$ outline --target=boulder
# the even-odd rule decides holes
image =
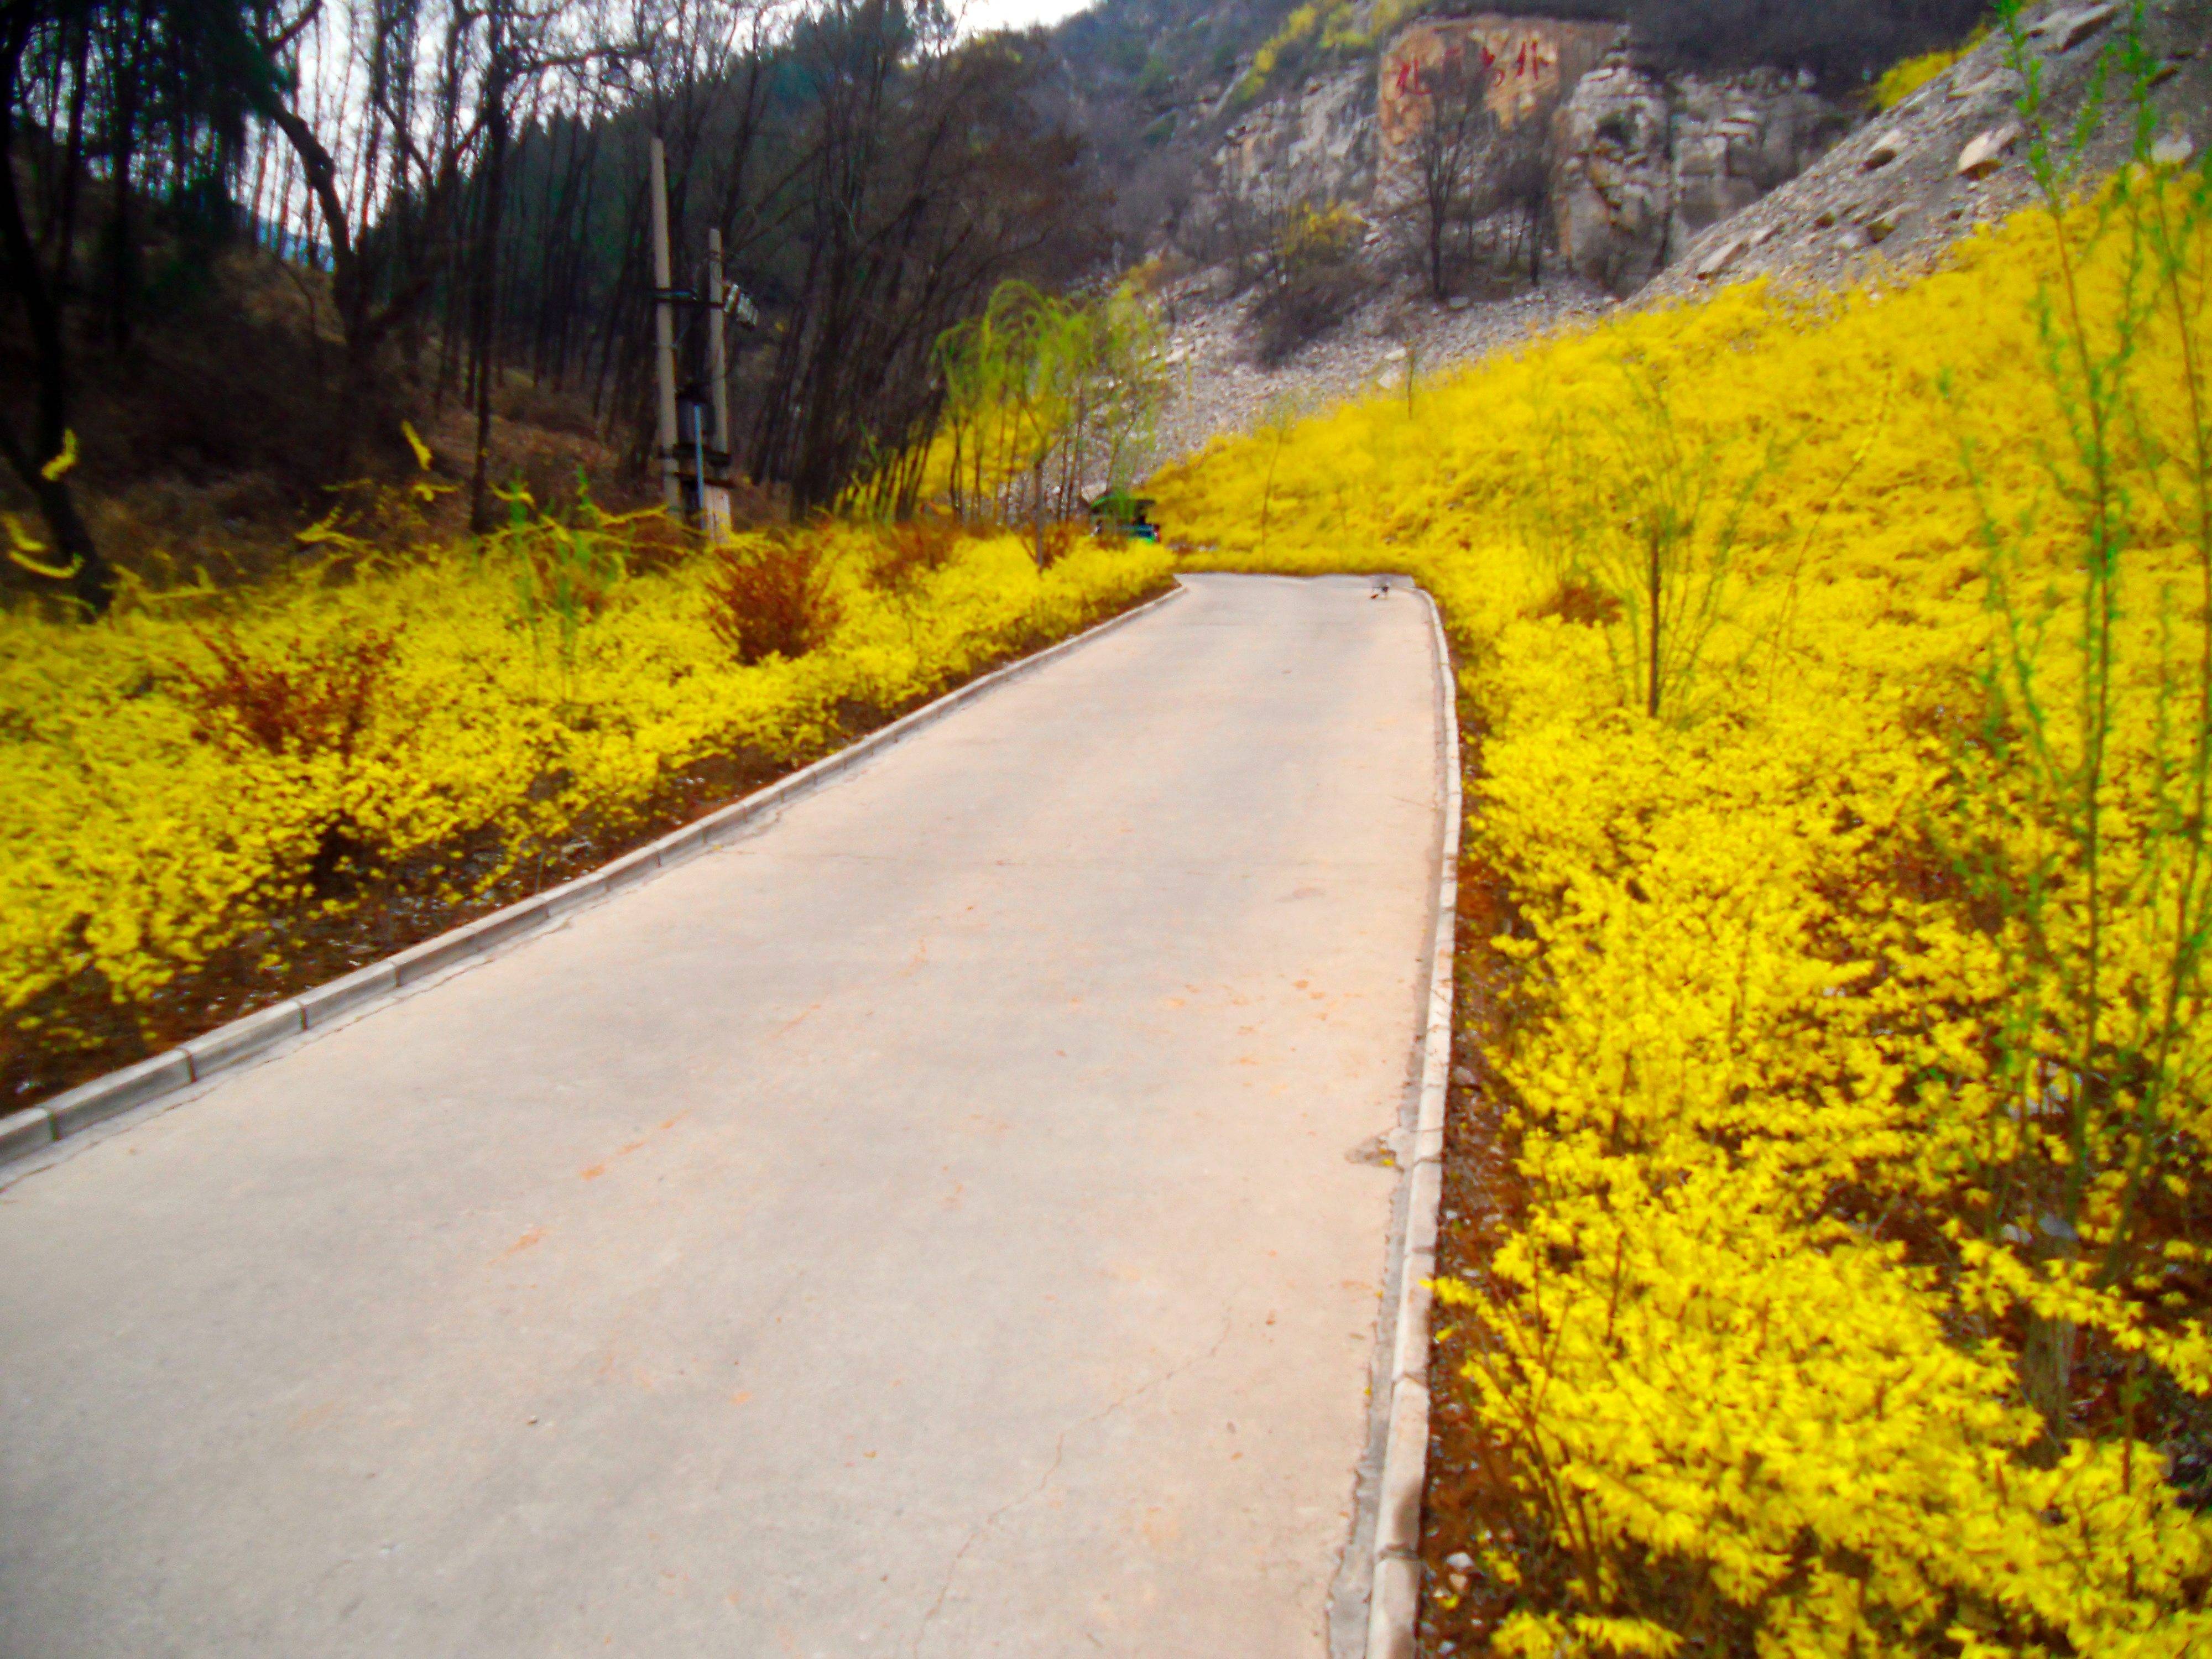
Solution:
[[[1559,242],[1564,256],[1576,273],[1624,295],[1648,282],[1664,264],[1674,190],[1673,160],[1668,143],[1672,113],[1665,87],[1618,58],[1583,76],[1554,116],[1553,198]]]
[[[2019,122],[2008,122],[1984,131],[1969,142],[1961,152],[1956,166],[1957,176],[1978,180],[1996,171],[2003,163],[2005,156],[2025,133]]]
[[[1732,237],[1725,240],[1700,260],[1696,269],[1698,279],[1709,281],[1720,276],[1738,261],[1751,246],[1747,238]]]
[[[1849,117],[1795,77],[1765,70],[1717,77],[1681,74],[1668,81],[1666,90],[1673,109],[1675,158],[1668,243],[1673,252],[1685,251],[1707,228],[1742,210],[1778,185],[1796,177],[1827,149],[1849,125]]]
[[[1707,228],[1740,211],[1811,165],[1849,125],[1849,117],[1798,78],[1764,70],[1722,78],[1681,75],[1662,83],[1616,53],[1580,80],[1554,117],[1553,193],[1560,246],[1577,272],[1626,295],[1686,251]]]
[[[2117,14],[2113,4],[2099,4],[2081,8],[2053,12],[2030,27],[2027,32],[2029,37],[2041,40],[2045,52],[2054,55],[2065,52],[2110,23]]]

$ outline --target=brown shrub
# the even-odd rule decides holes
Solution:
[[[743,664],[756,664],[773,655],[795,659],[824,643],[840,620],[837,604],[826,588],[826,570],[817,549],[800,538],[727,545],[716,550],[718,567],[708,583],[708,625],[715,635]]]
[[[1349,260],[1340,264],[1323,264],[1297,272],[1280,285],[1266,289],[1253,305],[1249,323],[1255,361],[1263,368],[1278,368],[1303,348],[1333,330],[1356,309],[1372,286],[1370,277]]]
[[[1555,617],[1578,625],[1610,625],[1620,620],[1624,611],[1619,599],[1589,583],[1571,579],[1561,582],[1550,596],[1526,613],[1531,619]]]
[[[1372,277],[1360,262],[1358,221],[1343,207],[1301,205],[1283,215],[1275,224],[1263,260],[1262,286],[1246,320],[1255,359],[1262,368],[1275,368],[1304,346],[1335,327],[1358,306],[1372,285]]]
[[[325,641],[312,647],[296,640],[279,660],[256,656],[226,627],[196,635],[216,665],[210,672],[185,663],[176,665],[186,702],[196,711],[196,734],[207,742],[248,744],[272,754],[333,755],[349,759],[386,684],[398,632],[366,631],[351,638]]]
[[[1043,529],[1041,568],[1048,568],[1073,550],[1089,534],[1085,527],[1073,521],[1058,520],[1046,526]]]
[[[933,514],[884,526],[881,532],[883,548],[874,564],[873,577],[877,586],[894,591],[908,586],[920,578],[944,567],[963,532],[958,520],[945,515]]]
[[[298,757],[332,756],[349,763],[386,687],[398,632],[367,631],[349,639],[326,640],[312,647],[296,640],[279,660],[257,656],[228,627],[196,635],[216,664],[211,672],[185,663],[176,665],[185,702],[196,711],[195,734],[204,741]],[[307,893],[319,899],[349,892],[373,861],[369,845],[349,812],[340,809],[315,825],[299,872]]]

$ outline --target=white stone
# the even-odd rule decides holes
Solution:
[[[1951,100],[1964,100],[1980,97],[1985,94],[2008,99],[2016,98],[2024,89],[2024,83],[2017,73],[2008,68],[1996,67],[1973,79],[1962,81],[1954,86],[1949,94]]]
[[[2028,36],[2043,40],[2045,52],[2055,54],[2066,52],[2109,23],[2116,14],[2112,4],[2099,4],[2072,10],[2062,10],[2050,15],[2027,29]]]
[[[1696,275],[1701,280],[1710,280],[1720,275],[1735,264],[1747,250],[1748,245],[1746,238],[1735,237],[1726,240],[1703,259],[1698,266]]]
[[[2159,165],[2178,167],[2187,162],[2195,152],[2194,142],[2187,134],[2175,132],[2164,135],[2154,144],[2151,153],[2152,160]]]
[[[1957,175],[1972,179],[1980,179],[1996,171],[2002,165],[2005,155],[2024,134],[2021,123],[2010,122],[1983,132],[1969,142],[1961,152],[1956,167]]]

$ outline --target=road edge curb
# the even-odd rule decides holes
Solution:
[[[750,820],[786,805],[981,695],[1167,605],[1188,590],[1177,577],[1165,592],[956,688],[922,707],[809,765],[584,875],[225,1024],[169,1050],[93,1079],[37,1104],[0,1116],[0,1169],[38,1153],[95,1125],[252,1062],[294,1037],[316,1030],[338,1018],[369,1012],[425,977],[575,913],[703,852]]]
[[[1437,602],[1425,589],[1415,588],[1429,608],[1437,665],[1438,714],[1445,780],[1442,837],[1418,1116],[1408,1174],[1407,1206],[1396,1277],[1399,1296],[1394,1333],[1383,1464],[1378,1482],[1365,1659],[1414,1659],[1421,1580],[1419,1547],[1431,1404],[1429,1377],[1431,1316],[1443,1158],[1445,1108],[1452,1052],[1457,880],[1464,810],[1456,673]]]

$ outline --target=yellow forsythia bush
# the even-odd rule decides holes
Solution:
[[[1153,482],[1164,515],[1224,567],[1297,573],[1389,567],[1418,576],[1445,607],[1478,763],[1469,785],[1471,850],[1510,887],[1512,929],[1483,947],[1513,963],[1510,1006],[1489,1012],[1488,1089],[1524,1202],[1480,1272],[1443,1283],[1462,1390],[1535,1545],[1477,1561],[1504,1617],[1486,1636],[1501,1653],[2177,1656],[2212,1652],[2212,1531],[2189,1464],[2209,1443],[2212,1046],[2201,1020],[2212,918],[2212,409],[2207,178],[2138,168],[2093,203],[2054,204],[1974,240],[1925,280],[1812,301],[1751,285],[1554,337],[1435,384],[1218,446]]]
[[[98,974],[119,1003],[135,1002],[274,915],[346,887],[332,875],[491,840],[510,867],[586,820],[619,830],[668,775],[705,757],[738,750],[797,764],[845,740],[845,710],[892,710],[938,692],[998,655],[1073,631],[1166,582],[1168,557],[1152,548],[1080,544],[1041,574],[1018,537],[940,538],[902,561],[897,538],[835,525],[807,535],[831,629],[816,650],[745,664],[716,626],[715,589],[724,553],[697,553],[634,571],[623,525],[598,518],[580,526],[529,519],[484,542],[359,568],[341,581],[319,570],[242,594],[137,594],[97,625],[0,615],[0,1012],[20,1012],[70,976]],[[726,557],[763,550],[743,540]]]

